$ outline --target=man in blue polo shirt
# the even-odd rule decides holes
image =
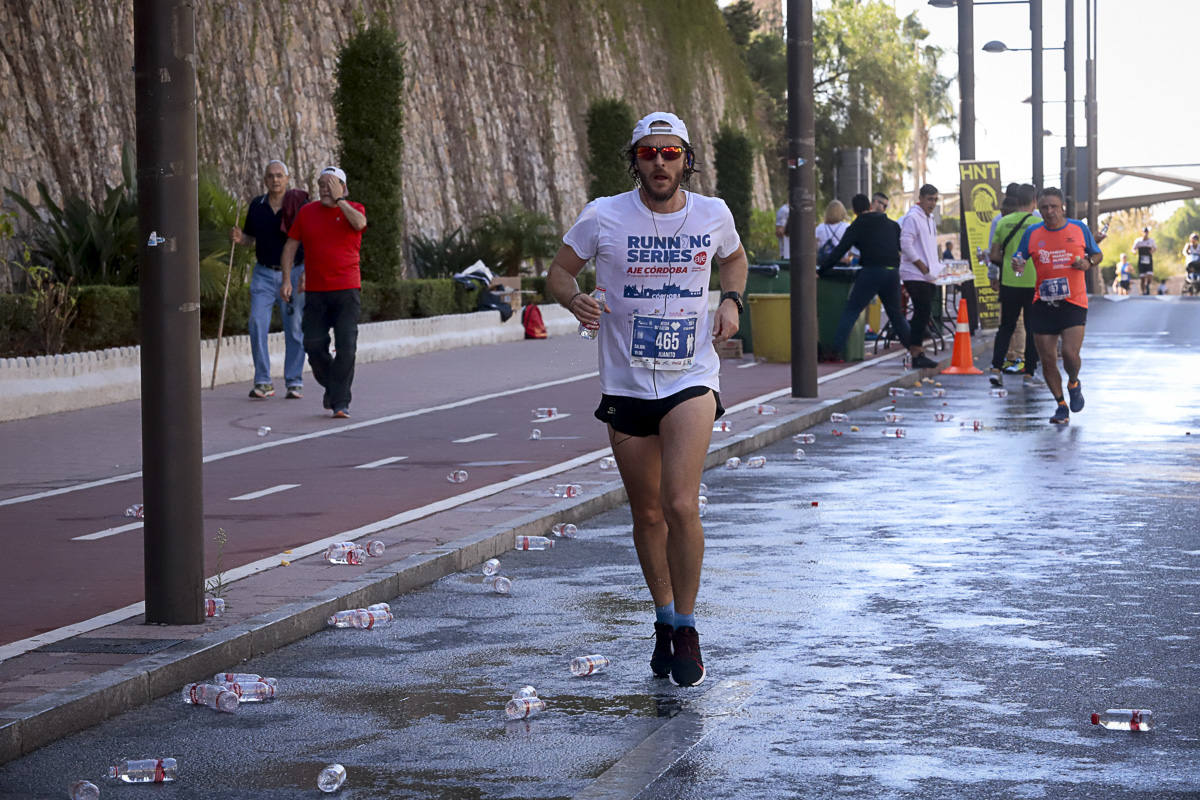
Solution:
[[[281,295],[281,253],[287,238],[287,228],[293,220],[285,219],[285,206],[297,208],[307,201],[307,193],[300,190],[288,190],[289,174],[286,166],[279,159],[268,162],[263,178],[267,193],[254,198],[249,205],[244,227],[231,230],[231,239],[236,244],[256,247],[256,262],[250,284],[250,309],[248,329],[255,374],[249,397],[253,399],[265,399],[275,394],[271,373],[268,338],[273,306],[278,304],[285,340],[284,377],[288,399],[302,398],[304,357],[301,323],[303,311],[304,295],[300,290],[303,280],[303,252],[298,253],[291,275],[293,292],[291,301],[284,301]],[[304,195],[297,202],[285,203],[286,197],[293,194]]]

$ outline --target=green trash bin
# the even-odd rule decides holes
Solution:
[[[831,270],[817,280],[818,350],[819,356],[824,357],[832,354],[832,347],[838,324],[858,271],[856,267],[839,267]],[[866,308],[860,314],[851,330],[846,343],[844,356],[847,361],[860,361],[864,360],[865,342]]]
[[[748,299],[750,294],[790,294],[790,266],[788,260],[750,265],[748,273],[745,295]],[[743,342],[743,352],[754,352],[752,322],[749,304],[744,302],[744,307],[739,316],[739,332],[733,336]]]

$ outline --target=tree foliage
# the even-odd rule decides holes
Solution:
[[[750,44],[752,35],[761,23],[761,13],[756,9],[752,0],[739,0],[722,9],[722,12],[726,26],[734,42],[738,47],[745,48]]]
[[[625,153],[635,121],[632,109],[624,100],[617,98],[601,98],[592,103],[587,113],[588,167],[591,177],[588,194],[589,200],[598,197],[615,195],[629,190],[632,186]]]
[[[1158,249],[1154,262],[1178,263],[1181,267],[1184,261],[1182,251],[1192,233],[1200,231],[1200,200],[1190,199],[1184,202],[1159,228],[1155,236]]]
[[[404,77],[403,48],[394,31],[381,23],[361,30],[349,39],[339,53],[333,102],[340,142],[339,164],[346,173],[349,197],[365,205],[369,226],[362,239],[361,264],[363,278],[383,282],[392,280],[400,275],[402,235],[401,161],[403,138],[403,85]]]
[[[752,184],[753,148],[749,139],[744,133],[727,126],[721,126],[714,143],[717,195],[725,201],[731,212],[739,237],[744,240],[749,237],[752,205]]]

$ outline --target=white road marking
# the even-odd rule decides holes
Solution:
[[[144,521],[140,521],[111,528],[94,533],[73,537],[71,541],[89,541],[103,538],[128,531],[142,528],[144,525]]]
[[[758,366],[758,361],[752,361],[747,363],[739,365],[735,368],[742,369]]]
[[[392,456],[375,461],[358,465],[353,468],[360,469],[369,469],[387,465],[393,463],[408,459],[408,456]]]
[[[203,457],[202,462],[206,464],[236,456],[294,443],[318,438],[440,411],[452,409],[526,392],[570,383],[598,376],[598,370],[587,373],[532,385],[523,388],[500,391],[420,409],[395,414],[309,433],[262,443]],[[22,503],[139,478],[143,472],[137,471],[107,478],[11,498],[0,500],[0,506]],[[570,416],[564,413],[555,418]]]
[[[452,440],[452,443],[468,443],[487,439],[496,436],[496,433],[481,433],[473,436]]]
[[[232,501],[243,501],[257,499],[269,495],[289,490],[300,486],[300,484],[281,484],[254,492],[249,493],[229,498]]]

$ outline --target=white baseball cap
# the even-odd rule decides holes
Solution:
[[[340,168],[336,166],[327,166],[321,171],[320,175],[330,174],[339,179],[343,186],[347,185],[346,173]]]
[[[656,134],[675,135],[682,139],[685,144],[690,144],[690,140],[686,126],[682,120],[674,114],[669,112],[652,112],[644,117],[635,125],[632,136],[631,145],[635,145],[639,140],[647,136]]]

